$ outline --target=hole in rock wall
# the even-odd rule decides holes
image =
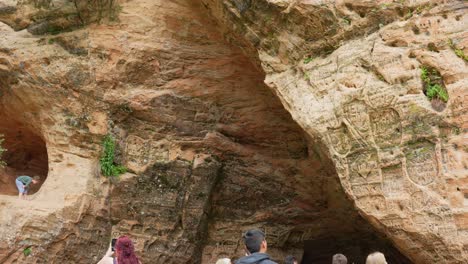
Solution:
[[[376,236],[376,234],[371,232],[367,233],[360,233],[344,234],[330,238],[324,239],[304,241],[304,253],[301,264],[327,264],[332,263],[332,255],[339,253],[344,254],[347,258],[349,263],[365,263],[367,255],[376,251],[383,252],[388,263],[397,264],[410,264],[412,262],[397,250],[390,242],[383,238]]]
[[[47,178],[48,170],[48,160],[46,144],[37,131],[16,119],[4,114],[0,114],[0,133],[5,138],[2,147],[8,150],[2,154],[2,160],[6,163],[6,167],[0,168],[0,195],[17,195],[18,193],[15,183],[16,177],[23,175],[32,176],[39,176],[41,181],[37,184],[31,184],[29,189],[28,194],[32,194],[36,193]]]

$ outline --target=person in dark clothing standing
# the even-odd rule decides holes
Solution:
[[[30,183],[35,184],[39,182],[39,178],[38,176],[34,176],[32,179],[30,176],[20,176],[18,177],[17,177],[15,182],[18,190],[19,192],[19,198],[22,199],[26,199]]]
[[[246,232],[243,237],[244,242],[247,255],[243,257],[236,261],[236,264],[278,264],[270,259],[270,255],[266,254],[267,250],[267,243],[265,239],[265,235],[262,231],[255,229]]]

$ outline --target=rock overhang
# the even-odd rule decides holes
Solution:
[[[144,23],[140,16],[134,15],[137,8],[133,8],[130,3],[124,6],[128,13],[122,17],[127,23],[127,28],[120,30],[117,37],[110,37],[109,31],[116,32],[104,25],[95,27],[91,33],[94,38],[99,39],[101,44],[91,41],[89,47],[97,53],[91,56],[91,61],[102,67],[96,67],[87,74],[74,74],[86,69],[86,63],[76,64],[66,72],[72,73],[66,76],[61,73],[57,76],[64,76],[63,80],[71,80],[64,83],[63,88],[71,88],[74,92],[67,91],[67,96],[78,97],[86,97],[83,94],[97,88],[82,78],[96,77],[96,82],[102,90],[96,89],[96,96],[116,105],[116,111],[108,111],[110,119],[115,112],[122,117],[111,122],[121,122],[109,131],[122,136],[122,140],[127,144],[124,148],[124,156],[135,160],[134,168],[149,174],[142,178],[151,180],[153,176],[148,169],[161,173],[169,171],[172,176],[180,172],[180,166],[190,170],[191,166],[190,162],[196,155],[197,151],[204,151],[208,148],[226,158],[241,154],[232,160],[225,160],[224,168],[231,168],[230,172],[224,171],[225,186],[221,185],[221,196],[214,195],[214,212],[228,212],[226,218],[216,218],[208,235],[209,241],[204,252],[205,258],[214,258],[219,254],[223,254],[223,249],[234,251],[239,249],[232,245],[237,245],[237,229],[245,228],[235,224],[239,219],[230,222],[229,218],[236,215],[237,209],[246,217],[251,217],[250,212],[252,208],[260,210],[259,204],[275,205],[284,202],[280,199],[266,199],[273,194],[270,189],[278,190],[282,184],[289,187],[281,194],[285,194],[294,183],[300,185],[302,195],[308,192],[309,203],[315,203],[313,207],[308,207],[298,200],[295,205],[294,210],[286,212],[296,212],[295,219],[306,217],[315,218],[309,214],[301,215],[301,210],[293,211],[299,208],[318,208],[322,205],[326,206],[327,202],[323,200],[323,183],[314,181],[312,177],[321,177],[324,170],[329,172],[333,179],[341,179],[344,189],[353,191],[349,198],[359,200],[356,204],[366,219],[385,233],[398,229],[400,223],[398,218],[389,218],[385,220],[383,226],[378,216],[388,209],[381,206],[385,203],[380,195],[370,199],[360,195],[367,192],[378,191],[371,188],[358,188],[367,180],[378,180],[381,172],[375,173],[377,167],[382,163],[386,164],[385,168],[381,170],[382,174],[388,175],[390,180],[382,183],[383,190],[387,191],[390,198],[398,196],[401,191],[399,187],[408,184],[398,180],[391,180],[396,176],[403,174],[404,168],[399,163],[395,164],[391,161],[396,157],[407,160],[406,168],[414,172],[408,180],[422,186],[430,185],[423,176],[418,174],[416,167],[411,165],[420,154],[430,153],[429,157],[438,156],[438,146],[431,136],[424,142],[415,142],[407,149],[400,151],[388,152],[383,157],[379,151],[381,147],[388,148],[389,143],[401,142],[399,135],[405,132],[401,130],[399,123],[394,121],[407,113],[395,110],[383,111],[363,118],[359,116],[371,108],[379,108],[380,101],[391,104],[395,102],[392,98],[388,99],[379,93],[370,95],[369,92],[363,94],[358,91],[363,84],[363,76],[367,78],[368,73],[364,71],[354,72],[354,67],[344,67],[336,74],[328,74],[326,64],[318,65],[328,59],[315,58],[305,66],[290,72],[286,72],[282,75],[277,75],[276,71],[283,71],[291,66],[285,64],[288,52],[293,54],[291,61],[299,59],[298,52],[294,52],[294,45],[272,45],[272,49],[279,48],[278,50],[268,50],[264,53],[260,52],[260,59],[264,64],[267,75],[267,83],[275,92],[292,116],[310,135],[298,140],[301,136],[288,137],[286,131],[291,128],[273,125],[256,121],[258,117],[250,118],[248,112],[255,108],[246,107],[243,111],[241,101],[248,101],[253,94],[246,93],[238,103],[233,96],[220,96],[226,85],[218,86],[214,84],[222,79],[212,82],[192,82],[198,70],[205,69],[200,75],[207,79],[218,76],[215,70],[205,71],[214,65],[221,68],[228,62],[225,57],[234,53],[227,53],[225,48],[217,55],[224,57],[217,62],[215,46],[210,46],[209,58],[212,62],[202,66],[193,63],[200,62],[194,53],[186,50],[198,47],[203,43],[202,38],[194,38],[198,43],[193,47],[187,43],[187,36],[182,17],[198,20],[193,14],[201,11],[180,6],[176,3],[170,3],[170,11],[179,10],[177,19],[166,19],[167,23],[172,21],[170,30],[177,31],[172,34],[163,33],[164,38],[156,38],[160,44],[165,42],[166,46],[161,50],[152,48],[148,50],[138,28],[138,23]],[[79,109],[82,105],[86,105],[85,101],[75,101],[67,112],[58,117],[41,119],[47,123],[44,133],[50,154],[50,160],[55,160],[51,167],[58,178],[56,183],[50,185],[47,193],[53,194],[60,189],[62,183],[72,186],[77,193],[69,193],[68,198],[63,198],[69,202],[82,196],[89,195],[90,191],[88,181],[93,176],[97,176],[96,171],[97,165],[96,161],[99,138],[91,139],[87,137],[74,137],[75,131],[83,128],[83,124],[90,123],[88,118],[97,119],[96,123],[106,123],[106,114],[91,114]],[[339,101],[350,106],[343,109],[342,115],[345,122],[338,123],[328,127],[316,127],[320,120],[309,120],[309,116],[315,113],[325,113],[342,110],[336,106]],[[271,231],[280,233],[294,241],[298,237],[312,240],[317,238],[314,232],[314,221],[309,227],[306,223],[297,230],[284,229],[283,226],[275,226]],[[46,53],[41,60],[49,56],[56,58],[59,53],[62,59],[51,61],[53,68],[58,66],[60,73],[60,63],[67,65],[68,61],[77,62],[81,60],[60,47],[51,49],[45,49]],[[371,126],[367,131],[372,134],[381,135],[374,141],[378,148],[361,152],[356,150],[366,146],[366,137],[360,137],[363,127],[370,122],[375,123],[380,122],[387,122],[382,126]],[[166,88],[170,88],[172,95],[164,97],[155,96],[155,100],[148,104],[141,100],[149,89],[143,86],[159,87],[169,82]],[[117,229],[133,232],[137,237],[142,227],[134,222],[143,219],[141,215],[137,216],[125,215]],[[157,255],[157,247],[153,240],[160,234],[164,234],[167,230],[163,228],[155,231],[154,236],[147,239],[140,247],[165,260],[171,253],[169,248],[167,253]],[[420,92],[413,81],[408,87],[419,94],[408,99],[410,101],[417,97],[423,107],[412,108],[414,116],[426,110],[430,112],[429,116],[434,115],[430,110],[430,106]],[[377,71],[372,70],[372,78],[381,81],[381,86],[386,87],[385,81],[404,80],[408,76],[395,76],[393,72]],[[334,97],[324,96],[325,103],[316,99],[329,92],[321,86],[338,81],[345,95]],[[331,156],[331,160],[322,159],[323,164],[329,164],[319,173],[310,172],[310,168],[322,164],[314,158],[312,162],[294,160],[309,156],[315,155],[324,157]],[[285,221],[284,216],[275,215],[268,211],[252,215],[257,219],[256,225],[264,225],[268,228],[263,219]],[[240,189],[255,201],[250,204],[246,204],[237,208],[231,208]],[[170,47],[181,47],[181,52],[177,53],[178,62],[171,60],[169,56],[171,50],[166,44],[172,41],[169,36],[176,38],[176,45]],[[353,3],[344,6],[350,13],[348,19],[358,18],[352,12],[370,9],[370,7]],[[322,144],[317,144],[323,152],[310,151],[314,148],[305,146],[309,136],[322,138]],[[160,155],[147,160],[146,155],[152,151],[139,153],[140,149],[152,149],[154,141],[158,142],[154,147],[162,147]],[[272,252],[279,256],[285,252],[281,248],[282,238],[273,239]],[[261,186],[261,182],[268,179],[270,174],[276,178],[265,189],[253,191],[250,186]],[[186,161],[174,166],[169,162],[167,166],[153,167],[155,161],[167,163],[168,159],[173,160],[181,159]],[[250,66],[240,65],[247,69],[250,77],[254,71],[259,74],[259,80],[255,81],[256,85],[262,81],[264,74]],[[87,154],[88,148],[80,144],[77,140],[82,142],[95,141],[93,155]],[[253,139],[249,137],[249,133],[262,131],[260,124],[264,124],[267,129],[266,135],[257,136]],[[88,129],[101,135],[107,132],[102,126],[88,125]],[[130,49],[123,51],[121,45],[132,40],[131,48],[135,48],[141,52],[141,56]],[[241,87],[248,87],[246,83],[238,84],[229,79],[229,83],[235,91],[242,91]],[[50,81],[52,85],[60,83],[59,78],[55,78],[44,72],[41,76]],[[290,122],[289,117],[280,120],[261,115],[266,120],[272,120],[271,124]],[[352,160],[351,164],[336,162],[335,155],[339,157],[344,156]],[[336,182],[327,187],[336,192],[341,192],[340,182]],[[431,201],[434,196],[426,197],[424,193],[416,193],[421,197],[415,201]],[[448,89],[450,93],[457,89],[461,90],[461,86],[458,81]],[[193,128],[201,128],[201,131],[213,129],[214,126],[217,130],[208,133],[202,132],[193,133]],[[430,130],[415,125],[414,130],[428,134]],[[199,193],[194,197],[206,202],[205,191]],[[249,5],[241,5],[242,13],[249,15]],[[391,236],[400,246],[405,245],[405,239],[397,238]],[[228,69],[219,71],[219,77],[228,75],[232,72]],[[220,101],[233,102],[228,109],[224,109]],[[205,87],[210,87],[210,90],[191,90],[201,84]],[[445,149],[445,158],[454,158],[451,150]],[[155,122],[156,126],[139,125],[143,119],[146,122]],[[413,204],[408,207],[424,210],[425,205]],[[295,144],[278,147],[281,143],[287,141],[281,139],[287,139]],[[271,140],[275,133],[275,128],[280,128],[278,132],[282,137]],[[271,162],[268,152],[276,154],[278,159]],[[347,171],[352,171],[354,176],[347,182],[348,177],[344,176]],[[393,209],[406,208],[406,203],[396,204]],[[355,50],[356,45],[349,45],[342,48],[351,51]],[[163,109],[167,119],[155,116]],[[254,30],[249,32],[248,39],[255,40]],[[298,15],[293,4],[288,8],[293,14]],[[169,126],[174,117],[179,117],[174,127]],[[15,61],[10,58],[10,65],[20,65],[21,61]],[[72,146],[67,147],[63,145],[70,141],[70,137],[74,138]],[[460,195],[451,197],[460,206]],[[167,133],[169,140],[161,140],[161,133]],[[369,211],[362,210],[362,204],[370,204]],[[217,121],[222,120],[227,122],[213,126],[213,119]],[[256,102],[272,102],[267,96]],[[385,6],[381,9],[392,9],[392,16],[398,12],[391,7]],[[310,92],[310,85],[320,87],[319,90]],[[337,121],[331,116],[325,116],[325,120],[332,122]],[[227,247],[219,248],[216,242],[227,243]],[[203,54],[209,48],[202,48],[195,53]],[[463,177],[451,179],[459,185]],[[89,85],[81,90],[75,88],[80,84]],[[320,186],[320,190],[308,189],[307,186]],[[125,96],[130,94],[140,94],[132,99]],[[47,196],[52,199],[57,198],[62,203],[61,193],[57,197]],[[444,74],[450,78],[464,75],[458,72],[455,76]],[[192,239],[194,234],[190,233],[183,239]],[[129,181],[124,181],[128,186],[132,186],[132,176]],[[126,223],[133,223],[132,228],[127,230]],[[236,53],[236,60],[233,64],[243,57]],[[103,108],[97,112],[104,113],[110,109]],[[392,129],[395,133],[384,133],[386,129]],[[313,71],[313,67],[323,67],[317,72]],[[283,109],[276,101],[274,108]],[[369,51],[367,43],[359,43]],[[344,57],[348,60],[356,60],[353,56]],[[243,124],[236,126],[231,126],[229,122]],[[392,41],[393,47],[402,41]],[[349,140],[350,136],[358,137],[355,141]],[[126,60],[125,56],[134,57],[134,60]],[[275,40],[272,35],[269,41],[274,44]],[[186,66],[182,61],[186,59],[190,61]],[[452,227],[437,226],[441,230]],[[343,51],[337,50],[330,58]],[[372,161],[366,167],[360,164]],[[223,238],[222,234],[229,234],[228,239]],[[265,94],[268,89],[264,87],[261,93]],[[217,102],[212,104],[204,102],[212,100]],[[265,112],[271,111],[273,107],[269,106]],[[151,247],[144,247],[151,240]],[[289,39],[283,36],[280,40],[285,41]],[[303,171],[299,171],[295,166],[302,167]],[[157,10],[163,14],[164,7]],[[287,178],[297,181],[282,181]],[[242,160],[243,156],[253,160]],[[342,25],[349,22],[344,18]],[[276,51],[281,58],[275,58]],[[263,147],[275,144],[273,148]],[[236,92],[237,97],[244,92]],[[191,96],[199,98],[191,101]],[[282,159],[292,159],[291,163]],[[349,201],[339,201],[350,205]],[[418,223],[422,224],[422,218],[418,219]],[[283,80],[293,81],[285,84]],[[80,164],[78,169],[72,165]],[[338,175],[333,176],[335,168]],[[345,206],[342,210],[353,208]],[[144,208],[145,213],[152,210]],[[155,32],[144,31],[151,35]],[[193,116],[195,110],[201,110]],[[43,195],[37,199],[46,199]],[[192,26],[201,24],[193,22]],[[287,53],[285,47],[291,48]],[[152,130],[157,133],[144,132]],[[330,148],[331,154],[325,152]],[[351,75],[357,78],[346,78]],[[186,214],[193,217],[197,214]],[[279,10],[288,6],[280,6]],[[363,63],[364,68],[370,66]],[[68,128],[63,130],[63,124]],[[162,76],[161,80],[155,76]],[[346,141],[352,144],[347,146]],[[195,224],[190,221],[186,224]],[[417,53],[412,56],[422,55]],[[125,30],[132,33],[124,33]],[[249,57],[253,53],[247,53]],[[148,24],[146,29],[151,28]],[[174,195],[169,192],[168,196]],[[85,128],[83,132],[88,133]],[[290,198],[287,194],[283,196]],[[421,256],[428,258],[432,256]],[[217,36],[217,40],[222,39]],[[158,57],[158,53],[163,56]],[[113,198],[118,200],[118,196]]]

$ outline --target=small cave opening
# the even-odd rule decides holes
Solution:
[[[40,178],[39,183],[35,184],[31,184],[28,190],[28,195],[36,193],[45,181],[48,174],[48,159],[46,143],[35,129],[30,125],[11,117],[12,115],[0,114],[0,135],[2,135],[4,140],[1,146],[6,150],[0,158],[7,164],[0,169],[0,195],[18,195],[18,191],[15,183],[16,177],[24,175],[32,177],[37,176]]]
[[[394,247],[388,239],[379,236],[375,233],[370,231],[347,234],[343,234],[337,238],[337,236],[320,239],[304,241],[304,255],[303,253],[301,264],[327,264],[332,263],[333,255],[340,253],[346,256],[348,263],[365,263],[368,255],[376,251],[383,253],[388,263],[397,264],[411,264],[412,262],[397,249]]]

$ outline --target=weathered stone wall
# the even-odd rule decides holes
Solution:
[[[344,189],[364,217],[393,240],[396,246],[418,263],[465,263],[467,258],[466,199],[466,132],[467,111],[463,104],[467,97],[467,73],[466,60],[461,53],[466,45],[466,3],[459,1],[268,1],[203,1],[227,30],[251,43],[258,51],[262,66],[267,73],[266,82],[275,92],[296,121],[311,135],[322,139],[329,150]],[[428,100],[423,92],[421,67],[431,67],[439,71],[449,95],[448,104]]]
[[[463,263],[466,259],[466,147],[463,138],[466,128],[466,110],[463,104],[466,94],[466,65],[446,43],[451,38],[458,49],[465,46],[463,2],[449,1],[439,4],[422,1],[392,3],[361,1],[188,1],[120,1],[118,20],[108,16],[102,22],[77,29],[97,19],[100,8],[88,4],[89,20],[70,23],[59,31],[38,33],[30,30],[35,24],[62,22],[70,2],[54,1],[32,2],[0,1],[0,45],[0,114],[14,116],[45,140],[50,170],[47,179],[32,201],[18,202],[15,197],[0,196],[0,243],[0,263],[94,263],[104,254],[111,236],[130,233],[145,263],[212,263],[217,257],[242,256],[241,232],[252,227],[262,227],[267,233],[271,253],[278,262],[287,254],[306,255],[318,249],[321,253],[311,256],[315,263],[329,263],[332,252],[343,251],[355,262],[362,262],[364,256],[374,250],[384,251],[392,263],[410,263],[395,247],[417,263]],[[437,68],[450,95],[443,111],[435,111],[422,92],[419,65]],[[113,134],[118,144],[117,160],[130,170],[118,180],[107,181],[99,175],[98,163],[102,136]],[[49,14],[36,21],[31,17],[38,12]],[[32,255],[25,257],[22,250],[31,246]]]
[[[99,23],[104,21],[109,22],[114,22],[118,20],[118,15],[121,9],[117,0],[5,0],[0,3],[0,21],[7,24],[15,30],[21,30],[26,29],[34,35],[57,34],[81,28],[91,23],[95,22]]]

